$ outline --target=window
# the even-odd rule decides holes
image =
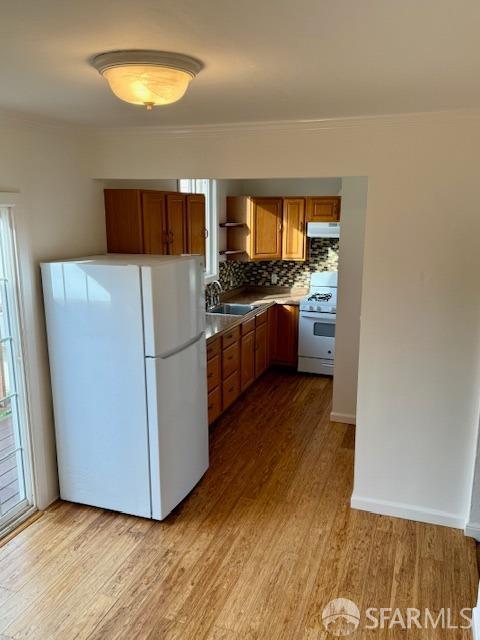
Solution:
[[[0,535],[8,531],[14,522],[30,509],[32,504],[29,457],[27,443],[27,417],[20,321],[18,277],[11,206],[2,205],[0,199]]]
[[[179,179],[179,191],[186,193],[197,193],[205,195],[206,213],[205,226],[207,231],[205,263],[206,261],[205,277],[206,283],[211,282],[218,278],[218,215],[217,186],[216,181],[211,179]]]

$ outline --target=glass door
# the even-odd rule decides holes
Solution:
[[[0,536],[11,527],[12,523],[31,507],[32,503],[27,436],[27,418],[20,322],[19,296],[14,237],[10,208],[0,204]]]

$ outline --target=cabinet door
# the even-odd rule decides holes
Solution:
[[[275,360],[277,363],[289,366],[296,366],[298,357],[298,322],[299,308],[295,305],[277,305],[276,313],[277,329],[276,339]]]
[[[282,251],[281,242],[282,208],[283,203],[281,198],[254,198],[252,202],[251,222],[252,244],[251,256],[253,260],[280,260]]]
[[[267,362],[267,366],[269,366],[273,363],[275,359],[275,355],[277,335],[277,305],[268,308],[268,318],[267,322],[268,330],[268,343]]]
[[[166,195],[167,213],[167,229],[169,244],[169,253],[172,255],[179,255],[187,252],[186,208],[186,198],[184,194],[176,193]]]
[[[259,376],[267,369],[267,351],[268,347],[267,340],[267,323],[256,326],[255,337],[255,377]]]
[[[337,222],[340,218],[340,208],[341,198],[337,196],[330,196],[326,197],[307,197],[307,221],[316,222]]]
[[[222,387],[222,407],[224,411],[236,400],[240,393],[240,380],[239,371],[236,371],[224,380]]]
[[[221,359],[220,355],[216,355],[207,361],[207,382],[208,392],[210,392],[221,384]]]
[[[282,241],[282,258],[285,260],[306,260],[306,242],[305,219],[305,200],[302,198],[285,198],[283,202],[283,218]]]
[[[194,194],[186,196],[187,232],[187,253],[194,254],[205,255],[206,224],[205,217],[205,199],[204,195]]]
[[[107,244],[108,252],[115,253],[144,253],[143,234],[143,226],[140,191],[135,189],[104,189]]]
[[[144,235],[144,252],[147,254],[168,254],[168,241],[166,221],[166,209],[165,194],[152,191],[145,191],[141,193],[142,204]]]
[[[252,384],[255,378],[255,331],[252,331],[247,334],[242,336],[241,341],[241,389],[242,391]]]
[[[208,417],[209,425],[213,423],[217,419],[221,413],[222,408],[221,393],[221,388],[217,387],[212,391],[208,394]]]

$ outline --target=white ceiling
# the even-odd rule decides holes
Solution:
[[[1,2],[0,33],[0,108],[78,123],[105,125],[175,125],[322,118],[480,107],[480,2],[474,0],[21,0]],[[176,51],[200,58],[206,66],[180,102],[148,112],[117,100],[87,60],[95,53],[120,48],[149,48]]]

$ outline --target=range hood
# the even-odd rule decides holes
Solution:
[[[307,236],[313,238],[339,238],[340,232],[340,223],[336,222],[335,223],[321,222],[308,222],[307,225]]]

